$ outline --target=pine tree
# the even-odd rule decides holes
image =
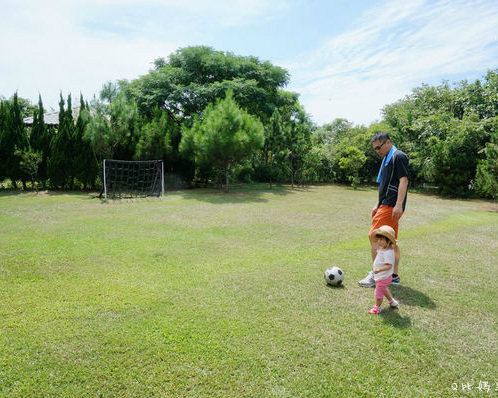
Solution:
[[[257,150],[263,147],[264,141],[264,128],[259,119],[242,110],[232,97],[232,92],[228,90],[225,99],[217,101],[216,105],[211,104],[206,108],[203,121],[196,120],[192,128],[185,131],[180,147],[182,152],[187,156],[191,156],[198,165],[208,165],[223,173],[225,178],[225,190],[229,192],[229,177],[231,169]]]

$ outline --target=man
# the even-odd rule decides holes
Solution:
[[[405,210],[407,196],[409,160],[406,154],[396,148],[392,143],[387,132],[379,132],[372,137],[371,142],[376,153],[382,158],[382,162],[377,180],[380,183],[378,201],[371,214],[372,220],[371,228],[369,234],[371,249],[372,261],[374,261],[376,256],[375,236],[372,236],[372,231],[379,228],[383,225],[389,225],[394,229],[396,239],[398,234],[398,223]],[[396,245],[394,271],[391,284],[396,285],[400,285],[400,279],[398,273],[398,267],[400,259],[399,245]],[[367,287],[375,287],[373,270],[370,272],[367,277],[359,282],[360,286]]]

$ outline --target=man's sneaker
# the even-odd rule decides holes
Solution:
[[[373,271],[370,271],[366,278],[363,279],[359,281],[359,285],[363,287],[375,287],[374,275]]]
[[[400,285],[400,279],[399,275],[397,276],[392,278],[392,280],[390,284],[393,285]]]
[[[389,302],[390,307],[393,308],[397,308],[399,304],[398,303],[394,298]]]
[[[369,314],[379,314],[382,310],[382,308],[378,306],[374,306],[370,311],[369,309]]]

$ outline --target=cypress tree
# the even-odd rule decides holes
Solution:
[[[47,163],[50,153],[50,139],[51,141],[50,131],[45,124],[44,119],[44,110],[41,97],[39,94],[38,108],[34,112],[34,118],[30,136],[30,145],[32,150],[42,154],[42,158],[38,168],[38,180],[40,180],[45,187],[46,181],[48,177],[47,172]]]
[[[59,125],[58,130],[52,140],[50,148],[51,154],[48,163],[48,172],[51,183],[56,187],[60,187],[64,188],[70,180],[72,171],[72,158],[73,154],[72,147],[74,123],[73,122],[71,110],[71,95],[68,96],[68,112],[64,108],[64,100],[61,93],[60,97],[59,108]]]
[[[75,153],[74,160],[74,165],[75,177],[83,184],[83,188],[86,189],[88,185],[95,186],[95,181],[99,172],[99,168],[97,159],[89,141],[83,138],[89,118],[88,109],[88,105],[85,105],[82,95],[80,97],[80,109],[74,132],[74,149]]]
[[[19,104],[18,97],[16,91],[11,102],[7,103],[6,116],[3,122],[4,126],[1,143],[2,151],[2,162],[4,166],[4,176],[10,178],[15,189],[17,189],[17,180],[21,178],[24,187],[26,187],[26,183],[25,176],[21,169],[20,164],[21,158],[16,152],[16,150],[23,150],[27,149],[29,145],[22,118],[21,108]]]
[[[6,129],[8,114],[8,106],[7,101],[0,101],[0,158],[3,161],[0,161],[0,182],[4,180],[7,177],[6,172],[6,163],[5,159],[7,159],[7,153],[5,149],[6,147],[4,144],[4,137],[6,133]]]

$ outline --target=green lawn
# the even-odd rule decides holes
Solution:
[[[255,187],[245,186],[227,194],[209,189],[168,192],[164,198],[104,202],[87,194],[24,194],[0,193],[0,397],[357,397],[423,397],[498,396],[498,259],[498,214],[493,203],[449,200],[416,194],[409,195],[406,214],[402,217],[399,240],[403,258],[400,267],[402,286],[390,289],[401,307],[375,316],[367,314],[374,302],[374,290],[358,287],[357,282],[372,268],[368,243],[369,215],[378,195],[374,189],[355,190],[331,185],[302,189]],[[345,272],[344,288],[326,287],[322,271],[335,264]],[[479,383],[490,388],[489,392],[478,390]],[[470,383],[472,390],[462,390],[462,384]]]

